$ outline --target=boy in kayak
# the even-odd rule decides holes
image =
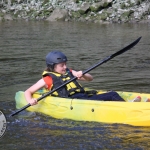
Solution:
[[[87,73],[83,75],[83,72],[82,71],[78,71],[72,70],[67,68],[66,61],[67,63],[67,57],[62,52],[58,51],[53,51],[49,53],[48,53],[46,57],[46,61],[47,69],[43,72],[42,76],[43,76],[40,80],[25,91],[25,96],[27,101],[32,105],[33,105],[37,104],[37,100],[34,98],[32,98],[32,94],[41,89],[42,89],[43,93],[43,94],[60,86],[64,83],[75,77],[77,77],[78,80],[87,81],[92,81],[93,79],[93,77],[88,73]],[[70,98],[73,99],[73,98],[90,100],[94,100],[113,101],[126,101],[121,97],[120,97],[118,93],[113,91],[101,94],[97,94],[96,92],[86,92],[84,88],[83,88],[76,80],[69,83],[51,94],[53,96]],[[142,98],[138,97],[133,101],[138,102],[136,101],[141,101],[141,99]]]

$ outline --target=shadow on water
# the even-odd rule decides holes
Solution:
[[[83,85],[91,88],[107,90],[132,91],[150,93],[149,86],[150,63],[149,46],[150,24],[118,24],[106,25],[77,23],[59,23],[37,22],[14,22],[0,22],[0,49],[1,53],[0,58],[0,97],[0,109],[8,117],[15,109],[15,104],[14,99],[16,91],[24,91],[39,79],[45,67],[45,55],[50,51],[56,49],[62,50],[68,57],[68,67],[74,69],[85,70],[100,61],[121,49],[129,44],[142,35],[142,38],[138,45],[131,50],[123,54],[95,69],[91,73],[94,77],[93,81],[89,83],[82,82]],[[41,114],[27,113],[23,113],[11,118],[7,117],[7,131],[0,141],[0,145],[1,149],[9,150],[10,149],[60,149],[71,150],[69,149],[82,150],[105,149],[144,150],[150,147],[149,141],[150,137],[150,127],[135,127],[127,125],[113,124],[107,124],[92,122],[81,122],[69,120],[61,120],[52,118]]]

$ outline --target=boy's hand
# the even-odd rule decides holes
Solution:
[[[30,101],[31,106],[36,105],[38,103],[37,100],[38,99],[32,98]]]
[[[72,73],[73,75],[79,79],[83,76],[83,72],[81,71],[77,71],[73,70]]]

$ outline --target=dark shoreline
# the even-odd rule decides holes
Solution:
[[[105,23],[107,24],[112,23],[150,23],[150,5],[148,1],[149,0],[123,0],[125,1],[119,0],[92,0],[94,1],[86,0],[82,1],[76,0],[63,0],[65,1],[57,0],[54,1],[44,0],[39,1],[35,0],[28,0],[28,4],[26,0],[9,0],[9,3],[4,2],[0,2],[0,21],[9,20],[40,20],[55,21],[59,21],[74,22],[72,21],[80,22]]]

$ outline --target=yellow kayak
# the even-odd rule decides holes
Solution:
[[[30,111],[42,113],[58,119],[70,119],[80,121],[89,121],[105,123],[116,123],[127,124],[137,126],[150,126],[150,103],[144,101],[148,98],[150,98],[150,94],[142,93],[126,92],[122,92],[118,91],[117,93],[127,101],[125,102],[100,101],[89,100],[75,99],[63,98],[48,96],[40,101],[39,101],[37,105],[31,106],[26,109]],[[16,103],[16,108],[19,109],[28,104],[25,99],[24,94],[24,92],[20,91],[18,92],[17,92],[15,97]],[[142,99],[141,102],[132,102],[133,99],[138,96],[141,96]],[[42,96],[39,94],[34,94],[33,97],[38,98]],[[99,91],[99,93],[103,93],[107,91]]]

